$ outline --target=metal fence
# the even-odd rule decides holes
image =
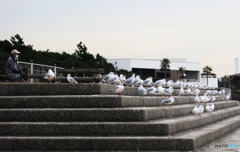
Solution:
[[[57,73],[57,69],[65,69],[62,67],[57,67],[56,64],[54,66],[39,64],[35,63],[34,64],[32,60],[31,63],[27,62],[18,61],[19,64],[21,68],[26,68],[30,69],[28,71],[29,74],[45,74],[47,73],[49,69],[53,69],[52,70],[55,74],[55,79],[58,76],[62,76],[62,74],[61,73]],[[31,78],[29,81],[32,83],[36,83],[40,80],[36,78]]]

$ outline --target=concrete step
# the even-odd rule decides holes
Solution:
[[[103,94],[117,94],[115,93],[111,93],[110,91],[114,89],[116,85],[103,84],[97,83],[80,83],[76,84],[62,83],[58,84],[40,83],[4,83],[0,85],[0,96],[17,96],[38,95],[82,95]],[[125,86],[124,91],[123,89],[122,95],[139,96],[138,87],[133,87]],[[177,96],[179,92],[179,89],[174,89],[174,91],[172,95]],[[207,90],[201,90],[200,95],[203,95],[206,91]]]
[[[163,106],[167,106],[166,104],[162,104],[161,101],[168,98],[169,97],[154,97],[146,96],[148,97],[132,96],[127,96],[105,95],[49,95],[47,96],[0,96],[0,108],[101,108],[134,107],[150,107]],[[195,103],[194,100],[195,97],[183,97],[175,96],[175,99],[173,105],[187,104],[191,104]],[[220,101],[222,97],[216,97],[216,101]]]
[[[65,121],[71,122],[69,121],[144,121],[163,118],[187,115],[191,112],[193,108],[193,104],[189,104],[185,105],[175,105],[170,108],[166,106],[158,107],[137,107],[115,108],[24,108],[12,109],[10,108],[0,109],[0,121],[34,121],[32,122],[41,121],[56,121],[60,122]],[[239,101],[232,100],[227,102],[223,101],[215,102],[215,108],[216,110],[239,105]]]
[[[206,143],[215,139],[223,135],[240,126],[240,114],[214,123],[190,130],[181,132],[173,135],[164,136],[158,137],[160,136],[110,136],[106,137],[100,136],[40,136],[0,136],[0,144],[1,142],[0,150],[132,150],[136,151],[141,150],[172,150],[185,151],[194,150],[199,147]]]
[[[170,135],[182,131],[198,127],[212,123],[235,115],[240,114],[240,105],[235,107],[227,108],[215,111],[214,111],[212,115],[207,113],[208,112],[203,113],[202,117],[195,117],[193,114],[181,117],[177,117],[161,119],[144,122],[0,122],[0,136],[114,136],[132,136],[130,135],[139,136],[157,136]]]

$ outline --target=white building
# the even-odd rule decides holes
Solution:
[[[161,62],[159,62],[163,59],[108,59],[107,61],[118,67],[118,69],[124,69],[136,73],[159,78],[159,79],[164,78],[164,70],[160,69]],[[201,65],[198,61],[197,59],[181,58],[171,58],[173,59],[169,59],[171,63],[170,66],[170,70],[169,68],[166,72],[166,78],[175,81],[181,77],[176,74],[179,68],[177,67],[184,67],[186,70],[186,76],[185,78],[189,81],[201,82]]]

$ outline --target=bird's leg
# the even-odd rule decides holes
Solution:
[[[169,103],[169,108],[171,108],[170,105]]]

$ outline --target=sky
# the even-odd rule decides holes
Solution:
[[[207,65],[211,67],[218,78],[227,75],[235,74],[235,58],[239,58],[240,42],[240,0],[40,0],[0,0],[0,17],[1,21],[0,26],[0,40],[10,40],[11,36],[18,34],[22,37],[26,45],[31,44],[35,50],[48,50],[61,53],[64,51],[68,53],[74,53],[78,43],[83,42],[87,47],[89,52],[95,55],[98,53],[108,59],[126,58],[143,59],[182,58],[189,58],[198,59],[203,69]]]

